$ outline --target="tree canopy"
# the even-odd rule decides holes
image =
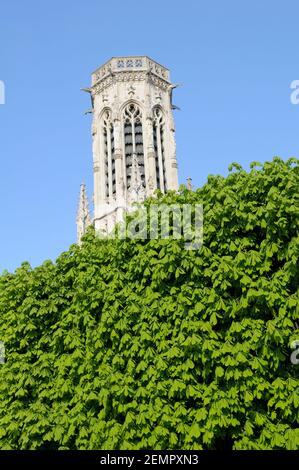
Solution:
[[[276,157],[260,167],[255,161],[249,173],[234,163],[228,176],[209,176],[205,185],[193,192],[181,186],[179,193],[157,194],[157,201],[168,204],[202,203],[204,211],[204,240],[201,250],[185,250],[183,240],[106,240],[98,238],[90,229],[81,246],[73,245],[54,262],[48,261],[34,269],[26,262],[13,273],[4,273],[0,278],[0,339],[5,345],[6,360],[0,367],[0,449],[299,449],[299,366],[290,361],[292,340],[299,339],[298,257],[299,253],[299,160],[284,161]]]

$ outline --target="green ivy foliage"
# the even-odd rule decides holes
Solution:
[[[180,191],[157,195],[159,201],[165,203],[202,203],[204,207],[204,243],[201,250],[185,250],[183,240],[105,240],[97,238],[91,230],[85,237],[82,247],[74,245],[53,263],[48,261],[33,270],[26,262],[14,274],[4,273],[0,278],[0,338],[6,345],[6,363],[0,365],[0,449],[299,449],[299,367],[290,362],[292,340],[299,339],[298,259],[299,251],[299,160],[284,161],[276,157],[272,161],[261,165],[254,162],[249,173],[236,164],[231,165],[229,176],[209,176],[206,184],[193,192],[181,186]]]

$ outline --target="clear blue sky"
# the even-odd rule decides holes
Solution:
[[[183,87],[175,90],[174,101],[182,110],[175,112],[180,183],[191,175],[196,186],[203,185],[208,174],[226,174],[228,165],[235,160],[248,169],[249,162],[255,160],[263,162],[277,155],[286,158],[299,155],[299,107],[290,103],[290,83],[299,78],[299,1],[257,0],[178,1],[162,0],[140,1],[60,0],[12,0],[0,3],[0,78],[6,85],[6,105],[0,105],[0,145],[1,167],[0,201],[1,221],[0,244],[0,272],[6,268],[13,271],[24,259],[35,265],[46,259],[53,259],[75,241],[76,233],[75,220],[79,187],[82,180],[87,183],[90,196],[92,191],[91,117],[83,114],[90,106],[89,96],[79,89],[90,84],[90,73],[113,55],[147,55],[170,68],[173,82],[183,82]]]

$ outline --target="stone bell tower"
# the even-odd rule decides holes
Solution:
[[[177,86],[171,84],[168,69],[146,56],[131,56],[127,57],[114,57],[95,71],[92,75],[92,87],[84,90],[91,94],[93,119],[92,127],[93,147],[94,183],[94,225],[96,230],[110,231],[116,222],[122,219],[125,208],[134,202],[140,202],[152,194],[157,188],[163,192],[178,189],[178,181],[175,138],[175,130],[173,117],[172,90]]]

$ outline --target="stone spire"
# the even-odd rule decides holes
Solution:
[[[85,234],[87,227],[91,225],[92,221],[91,220],[88,203],[88,200],[86,192],[86,187],[84,183],[82,183],[80,187],[80,192],[78,209],[77,214],[77,241],[80,245],[81,237]]]
[[[192,178],[190,177],[188,177],[187,180],[187,189],[191,191],[193,190]]]

